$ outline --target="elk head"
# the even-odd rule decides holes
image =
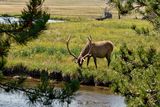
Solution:
[[[74,61],[75,59],[77,64],[78,62],[79,67],[82,67],[84,61],[86,57],[90,56],[92,54],[90,54],[92,46],[92,44],[91,46],[92,42],[91,39],[92,41],[91,37],[88,37],[88,41],[89,41],[84,49],[83,49],[78,57],[73,54],[70,50],[69,48],[69,44],[71,37],[70,35],[69,37],[66,44],[67,44],[67,49],[70,55],[74,57]]]

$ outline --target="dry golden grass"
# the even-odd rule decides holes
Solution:
[[[24,5],[0,5],[0,14],[20,14],[21,10],[24,8]]]
[[[88,16],[93,17],[102,16],[105,6],[106,6],[104,0],[46,0],[44,5],[49,11],[51,15],[66,16]],[[28,0],[3,0],[5,1],[0,1],[0,14],[20,14],[21,10],[25,7],[27,1],[30,1]],[[115,11],[111,11],[114,13],[115,15]]]
[[[53,15],[57,15],[70,16],[98,16],[102,15],[102,12],[103,10],[96,6],[48,6],[51,14]]]
[[[105,5],[105,1],[103,0],[46,0],[44,4],[44,7],[47,8],[47,9],[51,15],[52,16],[68,16],[66,17],[72,16],[76,16],[80,17],[82,16],[92,18],[99,17],[103,15],[104,9],[107,5]],[[0,0],[0,14],[8,14],[15,15],[20,14],[22,9],[24,8],[26,4],[29,0]],[[112,8],[112,10],[109,10],[112,12],[113,18],[118,18],[117,11],[117,10]],[[134,14],[123,17],[121,18],[135,18],[137,16],[134,12]]]

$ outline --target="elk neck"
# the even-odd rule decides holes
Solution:
[[[88,53],[90,49],[90,44],[88,42],[86,45],[82,50],[79,56],[80,57],[84,57],[87,53],[88,55]]]

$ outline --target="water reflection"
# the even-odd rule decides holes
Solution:
[[[80,91],[76,94],[75,98],[69,106],[70,107],[126,107],[125,103],[124,102],[124,98],[120,96],[113,95],[109,95],[99,94],[91,92]],[[0,95],[0,107],[29,107],[31,106],[28,102],[26,97],[21,93],[14,93],[16,94],[1,92]],[[57,101],[55,101],[51,106],[51,107],[55,106],[53,107],[67,107],[67,104],[61,105],[63,104],[61,104]],[[45,107],[39,104],[33,106],[36,107]]]
[[[3,24],[8,24],[18,22],[21,20],[19,18],[11,17],[5,17],[1,16],[0,19],[0,23]]]

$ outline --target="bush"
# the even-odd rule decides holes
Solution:
[[[149,36],[150,32],[151,31],[147,28],[141,27],[142,28],[137,28],[137,26],[136,25],[132,25],[131,28],[133,30],[139,35],[142,35]]]
[[[160,58],[160,54],[156,52],[156,50],[152,47],[151,47],[148,49],[146,49],[142,46],[141,46],[134,50],[129,49],[126,45],[127,44],[125,44],[121,46],[118,54],[116,57],[116,59],[113,63],[113,68],[119,75],[119,79],[118,77],[112,85],[112,89],[116,92],[121,94],[126,97],[126,101],[127,101],[129,107],[135,107],[139,106],[144,107],[157,107],[160,105],[159,100],[160,102],[160,81],[159,75],[160,77],[160,61],[159,63]]]
[[[139,35],[149,36],[150,35],[150,31],[149,28],[145,28],[143,27],[139,28],[138,29],[136,25],[132,25],[131,28],[133,30]]]

